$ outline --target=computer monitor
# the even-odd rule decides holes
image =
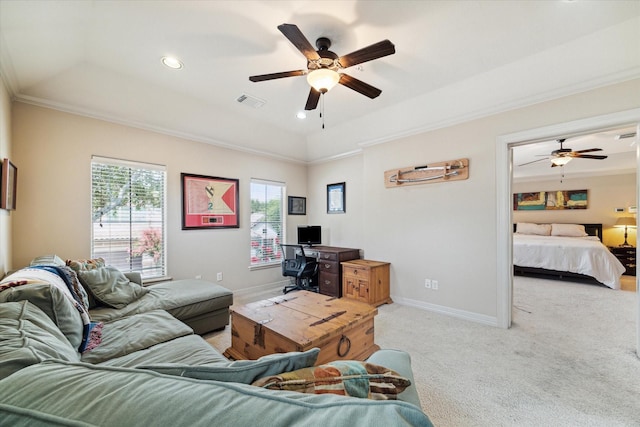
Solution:
[[[309,245],[309,246],[321,244],[321,226],[298,226],[297,233],[297,243],[303,245]]]

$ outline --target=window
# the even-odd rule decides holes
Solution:
[[[91,251],[92,257],[103,257],[106,263],[124,271],[141,272],[143,279],[166,276],[165,251],[165,186],[166,174],[164,166],[97,157],[93,156],[92,161],[92,234]]]
[[[276,182],[251,179],[251,226],[250,230],[251,236],[251,266],[258,266],[279,263],[281,258],[280,244],[284,237],[284,215],[284,195],[285,189],[284,184]]]

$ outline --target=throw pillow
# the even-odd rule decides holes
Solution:
[[[270,389],[295,391],[303,393],[320,394],[333,394],[377,400],[396,400],[398,394],[405,390],[411,383],[409,379],[402,377],[396,372],[381,366],[365,362],[343,360],[332,362],[328,364],[307,368],[272,376],[265,377],[255,381],[252,385]]]
[[[321,349],[313,348],[304,352],[296,352],[280,353],[264,356],[256,360],[242,360],[226,363],[217,363],[209,365],[194,366],[170,364],[139,366],[137,368],[153,370],[159,373],[192,378],[199,379],[250,384],[260,378],[279,374],[290,371],[313,366]]]
[[[150,290],[130,281],[125,275],[115,267],[107,266],[89,270],[82,270],[77,273],[81,281],[87,285],[96,299],[106,305],[117,309],[122,308],[146,294]]]
[[[72,268],[76,272],[80,271],[97,269],[98,268],[105,267],[105,260],[102,258],[96,258],[94,259],[66,260],[66,265]]]
[[[106,266],[104,258],[96,258],[94,259],[86,259],[72,260],[70,259],[66,260],[66,265],[72,269],[77,273],[80,271],[91,270]],[[86,292],[88,297],[88,309],[96,308],[97,304],[94,297],[89,288],[88,285],[83,282],[79,276],[79,280]]]

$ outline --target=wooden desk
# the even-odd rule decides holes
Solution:
[[[318,281],[319,293],[339,298],[342,297],[342,275],[341,262],[348,261],[360,258],[360,249],[325,246],[313,246],[305,249],[305,255],[317,258],[319,263],[318,270]]]

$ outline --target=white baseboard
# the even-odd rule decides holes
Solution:
[[[271,298],[275,294],[282,293],[282,290],[285,286],[290,284],[290,280],[281,281],[233,291],[234,300],[234,304],[244,304],[250,302]]]
[[[394,302],[399,304],[413,307],[427,311],[467,320],[486,325],[498,327],[497,317],[489,316],[439,305],[392,295],[391,297]]]

